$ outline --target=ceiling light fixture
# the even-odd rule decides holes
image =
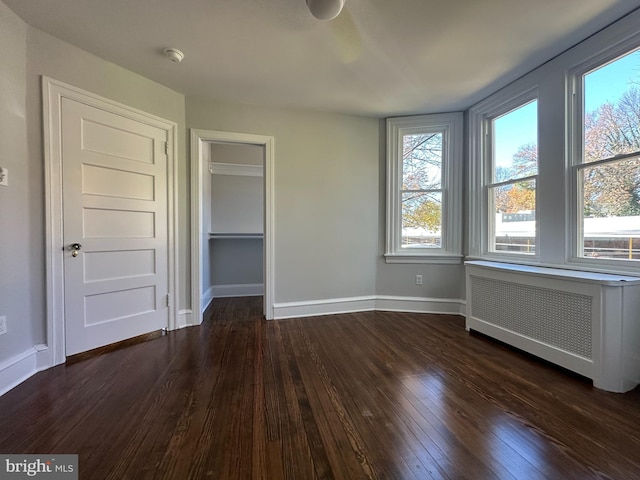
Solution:
[[[345,0],[306,0],[306,3],[309,10],[314,17],[320,20],[327,21],[336,18],[342,10],[344,6]]]
[[[172,62],[175,63],[179,63],[183,60],[184,56],[183,52],[178,49],[174,48],[166,48],[164,51],[165,56]]]

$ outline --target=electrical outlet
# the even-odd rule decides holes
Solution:
[[[416,285],[422,285],[423,283],[423,276],[421,275],[416,275],[416,277],[415,281]]]
[[[4,186],[8,186],[8,169],[4,168],[5,167],[0,167],[0,185]]]
[[[7,333],[7,325],[6,316],[0,316],[0,335]]]

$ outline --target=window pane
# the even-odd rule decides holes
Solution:
[[[611,162],[581,169],[581,176],[583,191],[582,239],[583,249],[582,256],[600,258],[640,259],[640,158]]]
[[[537,145],[538,134],[537,115],[537,101],[533,101],[493,120],[493,148],[494,182],[499,182],[536,175],[537,171],[538,152]]]
[[[402,240],[401,244],[402,248],[441,248],[442,206],[442,192],[431,192],[427,193],[402,193]]]
[[[402,190],[432,190],[441,188],[442,180],[442,146],[443,137],[442,133],[437,132],[435,133],[423,133],[403,136],[403,154],[402,165],[403,183]]]
[[[492,238],[490,238],[494,251],[535,254],[536,231],[535,212],[535,180],[524,181],[490,188],[489,192],[495,218]]]
[[[635,51],[584,76],[584,147],[583,151],[584,163],[640,151],[640,51]]]

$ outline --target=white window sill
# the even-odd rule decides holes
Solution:
[[[640,284],[640,278],[626,275],[620,275],[608,273],[599,273],[581,270],[573,270],[542,266],[532,266],[520,264],[513,264],[490,261],[465,261],[465,265],[503,271],[508,271],[532,275],[543,275],[548,277],[566,280],[569,279],[576,281],[588,283],[596,283],[604,285],[618,286],[622,283],[636,284]]]
[[[579,257],[568,260],[566,268],[603,273],[636,276],[640,275],[640,264],[637,260],[605,259],[605,258],[593,261],[595,260],[588,258]]]
[[[386,264],[461,264],[463,259],[463,255],[441,254],[407,254],[402,253],[398,254],[384,254]]]

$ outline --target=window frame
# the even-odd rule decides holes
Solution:
[[[463,141],[464,115],[460,112],[389,118],[386,121],[387,132],[386,185],[386,241],[384,257],[387,263],[425,263],[458,264],[462,262],[462,198],[464,194],[462,187]],[[443,136],[441,192],[442,190],[442,211],[441,248],[410,249],[402,248],[402,139],[404,135],[441,132]]]
[[[566,126],[567,138],[568,172],[568,206],[569,216],[567,238],[567,263],[575,268],[579,268],[593,271],[614,272],[636,272],[640,265],[640,261],[636,260],[585,257],[580,255],[584,247],[582,216],[580,211],[583,206],[582,196],[583,192],[580,177],[582,170],[590,166],[603,165],[619,161],[626,156],[619,156],[587,163],[583,162],[584,144],[584,77],[589,73],[614,62],[624,56],[640,49],[640,34],[634,36],[602,50],[575,64],[568,69],[566,78],[567,104]],[[638,156],[634,154],[628,156]]]
[[[470,139],[469,144],[469,161],[470,165],[469,186],[469,256],[478,258],[517,263],[539,263],[540,255],[539,187],[540,171],[540,98],[538,84],[533,84],[517,89],[506,88],[470,109],[469,122]],[[510,113],[534,101],[537,101],[537,130],[538,170],[537,174],[503,182],[494,182],[493,177],[494,170],[493,159],[494,140],[492,124],[494,120]],[[496,239],[491,238],[495,222],[495,214],[489,214],[494,211],[493,202],[490,198],[490,189],[499,185],[512,183],[525,180],[536,180],[535,253],[505,252],[490,250]]]

